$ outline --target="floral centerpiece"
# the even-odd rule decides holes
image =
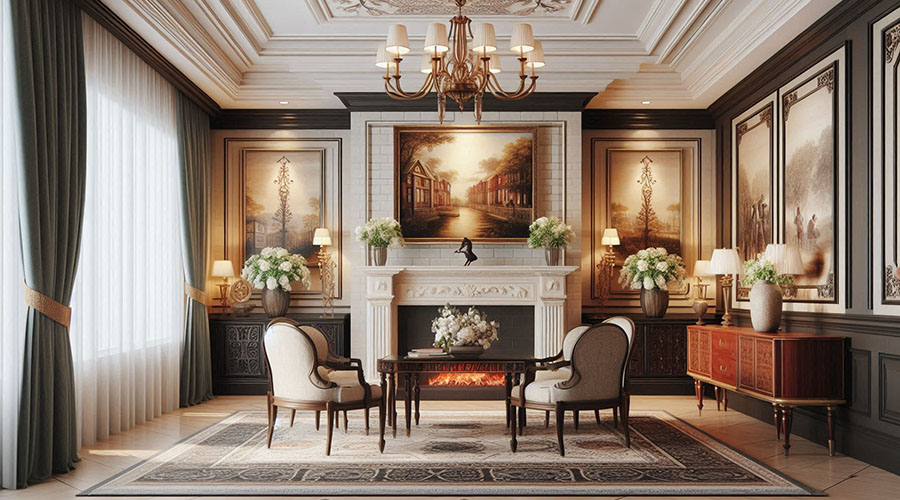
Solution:
[[[271,317],[284,316],[288,310],[293,282],[299,282],[308,289],[311,285],[310,278],[310,272],[306,265],[306,260],[302,255],[289,253],[286,249],[267,247],[258,254],[254,255],[247,259],[241,273],[241,277],[251,283],[253,287],[262,290],[262,305],[267,314]]]
[[[560,219],[556,217],[541,217],[533,222],[529,227],[529,233],[528,244],[530,248],[545,248],[545,258],[548,265],[558,265],[559,259],[559,249],[568,247],[568,244],[574,236],[574,232],[571,226],[566,224]]]
[[[686,271],[682,258],[677,255],[668,253],[664,247],[643,249],[626,258],[620,272],[619,284],[641,291],[641,305],[645,315],[652,318],[664,316],[668,304],[668,284],[674,282],[683,280]]]
[[[358,241],[372,248],[374,260],[375,264],[381,266],[385,264],[387,256],[387,248],[398,248],[404,246],[404,241],[400,224],[394,219],[390,217],[375,217],[366,222],[365,226],[360,226],[356,228],[356,234]]]
[[[497,321],[489,321],[487,315],[474,307],[470,307],[466,313],[462,313],[455,307],[448,304],[438,310],[439,316],[433,319],[431,329],[435,336],[434,346],[442,348],[449,352],[479,352],[489,348],[498,338],[498,332],[500,325]]]
[[[751,323],[757,332],[776,332],[780,326],[784,291],[782,287],[791,290],[795,281],[793,276],[778,274],[775,265],[762,254],[755,259],[744,262],[744,274],[741,280],[744,286],[752,287],[749,294]]]

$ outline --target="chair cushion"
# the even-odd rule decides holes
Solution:
[[[357,383],[353,384],[345,384],[339,385],[337,392],[337,402],[344,403],[362,401],[364,398],[364,390],[362,386]],[[374,401],[380,399],[382,394],[381,387],[378,385],[370,385],[371,391],[371,397]]]
[[[535,372],[535,381],[554,380],[556,381],[567,380],[571,377],[571,369],[568,367],[562,367],[555,371],[549,370],[540,370]]]
[[[549,380],[534,381],[526,386],[525,395],[525,400],[529,402],[542,403],[552,403],[551,398],[551,388],[555,385],[560,382],[560,379],[547,379]],[[517,385],[512,388],[511,397],[520,399],[521,385]]]
[[[341,385],[356,384],[358,385],[358,376],[356,370],[332,370],[323,377],[328,380]]]

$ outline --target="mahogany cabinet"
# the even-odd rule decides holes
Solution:
[[[777,437],[784,433],[784,446],[786,455],[790,447],[789,439],[793,406],[826,406],[828,411],[829,435],[829,454],[834,454],[833,407],[846,403],[845,386],[846,354],[849,340],[844,337],[797,333],[760,334],[749,328],[723,327],[719,325],[687,326],[687,374],[695,380],[695,391],[700,411],[703,406],[702,392],[704,382],[713,385],[716,390],[717,406],[724,402],[727,412],[727,390],[772,403]]]

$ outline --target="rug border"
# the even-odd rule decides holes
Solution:
[[[655,411],[664,413],[683,424],[692,428],[718,444],[727,448],[746,459],[756,463],[773,474],[783,476],[808,493],[804,496],[825,497],[829,495],[823,491],[811,487],[802,482],[747,454],[665,409],[643,410],[644,411]],[[90,487],[76,494],[76,498],[93,496],[94,491],[149,461],[154,459],[176,446],[182,444],[223,421],[240,413],[255,410],[236,410],[217,421],[188,435],[151,456],[138,462]],[[206,495],[187,495],[202,497],[252,497],[256,496],[289,497],[318,497],[322,494],[298,495],[294,493],[267,493],[263,494],[229,493],[223,494],[218,493]],[[551,493],[545,494],[516,492],[514,496],[539,497],[584,497],[584,493]],[[389,496],[400,498],[419,498],[418,494],[388,495],[375,494],[369,495],[354,493],[331,493],[325,496],[345,497]],[[120,493],[110,493],[96,496],[117,497],[142,497],[151,496],[163,498],[168,497],[183,497],[183,494],[167,493],[155,495]],[[749,496],[769,497],[788,496],[800,497],[805,495],[785,495],[781,493],[755,493]],[[430,493],[428,497],[460,497],[459,493]],[[667,496],[680,497],[699,496],[696,491],[664,495]],[[748,494],[731,493],[714,495],[725,497],[744,497]],[[659,496],[656,494],[647,494],[629,493],[625,496]],[[496,496],[495,494],[475,493],[467,493],[467,495],[482,496]],[[478,410],[490,412],[494,410]]]

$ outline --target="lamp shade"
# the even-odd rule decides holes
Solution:
[[[714,249],[709,266],[709,272],[714,275],[723,275],[740,274],[743,270],[743,262],[735,249]]]
[[[799,250],[795,245],[789,244],[768,244],[763,257],[774,265],[777,274],[782,275],[803,275],[805,271]]]
[[[234,268],[232,262],[228,260],[217,260],[213,262],[212,273],[212,277],[235,277]]]
[[[380,68],[389,68],[390,71],[393,72],[396,66],[396,62],[393,60],[393,56],[385,50],[385,43],[381,43],[377,49],[376,60],[376,66]]]
[[[432,54],[436,53],[439,54],[449,51],[449,42],[446,27],[444,24],[438,23],[433,23],[428,26],[424,49],[427,53]]]
[[[313,245],[322,246],[328,246],[332,244],[329,230],[326,228],[317,228],[314,233],[313,241]]]
[[[710,261],[706,260],[696,260],[694,267],[693,276],[697,277],[712,276],[709,269],[710,265]]]
[[[545,65],[544,53],[542,47],[542,43],[539,41],[534,41],[534,49],[530,52],[527,55],[526,67],[534,69],[544,67]]]
[[[432,64],[432,54],[423,54],[421,61],[420,72],[426,74],[431,74],[433,69]]]
[[[401,24],[394,24],[390,26],[385,47],[388,53],[398,55],[402,55],[406,54],[410,51],[406,26]]]
[[[481,57],[497,50],[497,45],[495,33],[493,24],[488,23],[482,23],[475,25],[473,32],[474,37],[472,50]]]
[[[620,244],[620,241],[617,229],[613,228],[606,228],[602,235],[601,241],[601,245],[608,245],[615,246]]]
[[[500,59],[498,55],[494,53],[495,54],[490,54],[490,72],[496,74],[502,72],[502,69]]]
[[[519,54],[520,56],[526,54],[534,49],[534,44],[533,31],[531,25],[523,23],[515,25],[511,38],[510,45],[510,51]]]

